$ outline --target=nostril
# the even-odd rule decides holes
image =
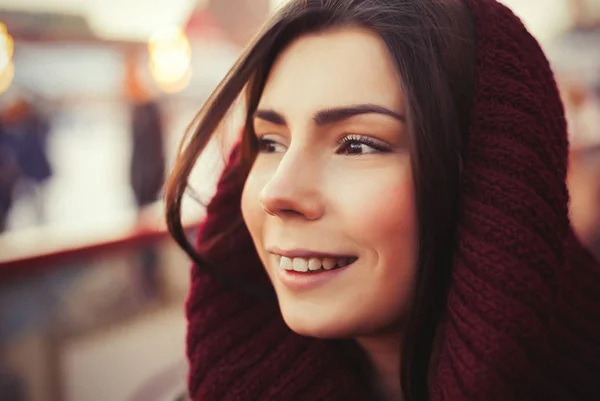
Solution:
[[[263,202],[261,202],[261,206],[264,211],[269,215],[273,216],[277,216],[284,217],[282,216],[291,217],[300,216],[303,214],[298,211],[291,208],[270,208],[266,206]]]
[[[308,220],[315,220],[321,217],[324,210],[324,207],[320,198],[311,194],[311,197],[281,195],[273,196],[277,194],[270,194],[270,196],[260,196],[259,202],[262,209],[269,215],[281,218],[302,218]]]
[[[303,216],[303,214],[296,210],[292,209],[281,209],[278,214],[281,215],[285,215],[289,217]]]

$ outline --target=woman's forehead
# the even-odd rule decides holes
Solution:
[[[399,76],[387,48],[378,35],[364,28],[351,27],[302,36],[287,47],[278,57],[269,75],[258,108],[275,109],[291,115],[304,116],[319,110],[354,104],[376,104],[402,114],[403,104]]]

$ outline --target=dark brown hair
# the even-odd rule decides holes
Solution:
[[[447,288],[450,281],[460,194],[461,157],[468,130],[470,105],[474,78],[474,40],[472,30],[472,18],[463,0],[292,0],[273,17],[264,30],[248,48],[200,111],[194,122],[195,129],[188,132],[166,189],[167,221],[172,236],[198,265],[213,271],[188,241],[181,224],[181,206],[191,170],[219,124],[241,93],[245,91],[247,111],[242,140],[242,157],[239,162],[247,173],[251,166],[256,149],[253,133],[252,118],[270,70],[279,53],[294,40],[302,35],[343,26],[359,26],[376,32],[386,45],[401,77],[401,86],[407,105],[406,109],[410,152],[416,198],[419,238],[417,277],[413,307],[408,318],[402,346],[401,379],[403,392],[407,400],[427,400],[429,373],[435,339],[445,310]],[[223,227],[222,235],[232,231],[241,223],[241,211],[230,227]],[[216,238],[203,239],[214,244]]]

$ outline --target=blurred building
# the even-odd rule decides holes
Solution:
[[[17,1],[13,8],[0,10],[0,19],[14,43],[11,61],[14,73],[0,97],[0,109],[5,111],[24,99],[44,110],[51,120],[47,151],[54,170],[45,192],[46,222],[40,227],[31,200],[16,195],[8,222],[9,230],[0,236],[0,384],[33,401],[76,400],[129,400],[174,399],[183,394],[185,380],[183,304],[187,287],[189,262],[165,234],[160,201],[150,207],[143,226],[139,226],[136,196],[130,180],[130,165],[136,158],[132,124],[139,120],[130,106],[151,102],[156,105],[152,114],[160,114],[165,168],[172,163],[179,141],[199,107],[229,69],[242,48],[266,17],[268,3],[248,1],[243,5],[222,1],[218,4],[183,1],[155,1],[150,8],[146,2],[124,0],[120,2],[73,1],[69,2]],[[219,143],[214,143],[194,173],[195,191],[208,199],[223,161]],[[201,206],[190,201],[186,221],[189,226],[202,214]],[[226,139],[229,130],[225,124],[223,134]],[[227,12],[227,6],[241,14]]]

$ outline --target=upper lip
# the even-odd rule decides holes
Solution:
[[[267,248],[268,252],[276,255],[291,258],[316,258],[320,259],[329,258],[333,258],[354,257],[353,255],[347,254],[336,254],[330,253],[320,252],[304,249],[298,249],[284,250],[274,247],[272,248]]]

